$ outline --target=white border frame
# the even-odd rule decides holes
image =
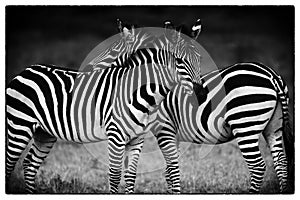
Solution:
[[[0,120],[1,128],[0,141],[5,142],[5,98],[4,94],[5,88],[5,29],[5,5],[136,5],[138,1],[138,5],[293,5],[295,6],[295,122],[299,117],[299,106],[296,105],[297,100],[299,99],[299,95],[296,91],[299,86],[300,79],[297,78],[299,74],[299,70],[296,66],[299,66],[299,59],[297,59],[297,54],[299,47],[299,43],[297,43],[297,36],[299,33],[299,26],[297,26],[300,10],[296,4],[296,0],[288,0],[284,1],[276,0],[265,0],[261,1],[255,0],[232,0],[227,2],[215,0],[204,1],[202,0],[190,0],[180,1],[178,0],[170,2],[170,0],[142,0],[136,1],[130,0],[131,1],[117,0],[102,1],[88,0],[63,0],[65,1],[57,0],[48,1],[42,0],[27,0],[25,4],[24,1],[16,0],[5,0],[0,3],[0,7],[1,39],[0,61],[3,71],[0,76],[1,83],[0,84],[0,90],[2,93],[0,100],[1,109]],[[31,200],[44,198],[49,199],[57,198],[72,199],[76,199],[89,198],[89,200],[105,198],[103,199],[116,199],[123,198],[121,199],[143,198],[144,200],[165,199],[170,199],[174,200],[179,199],[211,199],[215,200],[234,199],[238,200],[243,199],[265,199],[263,200],[274,198],[279,199],[299,199],[299,191],[297,187],[299,184],[299,172],[297,169],[297,158],[295,162],[295,195],[216,195],[198,195],[194,194],[188,195],[124,195],[121,196],[117,195],[57,195],[7,195],[5,192],[5,147],[1,145],[0,160],[1,165],[0,176],[0,199],[29,199]],[[300,144],[299,143],[299,136],[295,135],[295,144]],[[295,155],[299,155],[299,148],[295,145]],[[295,134],[299,129],[299,124],[295,123]],[[280,24],[278,24],[278,28],[280,28]]]

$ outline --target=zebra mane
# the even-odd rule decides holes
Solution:
[[[149,47],[155,41],[156,37],[149,33],[148,31],[142,28],[134,31],[129,36],[124,34],[124,32],[120,32],[121,38],[116,41],[104,51],[100,53],[97,57],[90,62],[87,67],[88,69],[92,68],[91,70],[95,71],[113,67],[125,67],[123,63],[126,63],[128,59],[130,59],[136,55],[135,52],[140,49],[144,49]],[[110,58],[113,57],[113,59]]]
[[[151,29],[145,28],[140,28],[136,29],[133,25],[124,24],[119,20],[117,20],[118,28],[121,38],[115,42],[103,52],[89,63],[89,66],[92,67],[92,71],[115,67],[132,67],[128,64],[139,54],[136,52],[142,52],[141,48],[142,49],[149,49],[153,48],[158,49],[162,49],[167,52],[171,54],[176,58],[179,58],[187,61],[193,63],[195,74],[200,77],[200,59],[201,55],[195,50],[195,46],[193,43],[194,40],[184,40],[182,37],[181,32],[188,34],[188,28],[182,25],[176,28],[171,22],[167,21],[164,25],[165,29],[164,33],[159,35],[151,34]],[[195,39],[199,35],[201,28],[200,20],[197,20],[196,24],[192,28],[190,33],[191,37]]]

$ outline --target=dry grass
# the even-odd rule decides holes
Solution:
[[[230,143],[216,146],[214,146],[205,157],[203,153],[210,148],[208,146],[190,145],[186,151],[182,154],[180,159],[181,177],[182,193],[247,193],[249,184],[248,179],[248,170],[234,141]],[[37,188],[37,193],[108,193],[108,169],[106,165],[93,157],[86,149],[83,145],[62,142],[58,142],[41,167],[36,178]],[[138,173],[136,184],[136,193],[166,193],[166,184],[163,174],[163,168],[151,172]],[[261,147],[267,165],[267,169],[262,189],[262,193],[279,193],[278,182],[273,167],[272,158],[263,141]],[[24,193],[24,183],[22,173],[22,168],[19,162],[13,175],[7,185],[7,193]],[[153,164],[157,160],[161,160],[161,156],[158,151],[150,162],[141,159],[139,165],[139,172],[151,167],[149,163]],[[144,152],[150,151],[147,146],[155,146],[153,139],[147,139]],[[124,193],[124,182],[122,179],[120,188],[120,192]]]

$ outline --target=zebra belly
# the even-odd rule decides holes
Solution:
[[[65,136],[65,134],[64,132],[52,133],[54,132],[49,132],[44,129],[42,124],[38,123],[35,127],[35,128],[40,127],[42,127],[44,131],[51,135],[64,141],[68,141],[78,143],[87,143],[103,141],[107,140],[107,136],[105,127],[99,126],[95,126],[93,129],[93,130],[85,132],[74,132],[73,131],[72,136]]]

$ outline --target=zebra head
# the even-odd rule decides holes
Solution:
[[[201,31],[201,21],[199,18],[191,28],[191,32],[189,32],[188,36],[182,33],[184,26],[180,26],[176,27],[169,21],[164,22],[165,34],[169,50],[172,52],[175,57],[175,68],[177,71],[178,77],[181,83],[185,88],[187,93],[190,94],[192,93],[190,89],[193,88],[192,84],[195,83],[202,85],[201,77],[201,73],[200,66],[201,56],[199,48],[197,48],[197,44],[196,40],[199,35]]]
[[[107,40],[98,45],[100,51],[96,51],[96,57],[87,64],[87,71],[91,67],[95,70],[105,69],[114,66],[118,66],[121,64],[117,61],[125,60],[138,49],[145,48],[145,45],[151,41],[153,37],[141,29],[137,30],[135,26],[124,23],[119,19],[117,19],[117,26],[119,34],[114,35]]]
[[[160,32],[159,30],[155,29],[151,31],[151,27],[147,28],[135,29],[135,26],[124,23],[118,19],[117,21],[118,29],[122,39],[125,46],[126,51],[129,54],[133,53],[135,50],[145,48],[154,48],[164,50],[170,53],[171,66],[173,66],[170,70],[174,72],[174,77],[176,82],[180,82],[185,88],[186,93],[191,94],[193,93],[193,83],[197,83],[201,85],[200,72],[200,60],[201,56],[199,51],[196,47],[196,42],[195,40],[198,36],[201,30],[201,21],[198,19],[192,28],[191,37],[181,34],[182,27],[174,27],[170,21],[166,21],[164,25],[164,31]],[[158,35],[154,34],[158,31]],[[162,35],[159,33],[164,33]]]
[[[137,26],[135,25],[124,23],[121,20],[117,19],[118,30],[121,37],[121,41],[120,43],[122,47],[121,51],[125,52],[129,55],[133,53],[137,50],[140,49],[147,48],[148,44],[151,44],[155,38],[153,34],[150,33],[146,30],[142,28],[137,28]]]

